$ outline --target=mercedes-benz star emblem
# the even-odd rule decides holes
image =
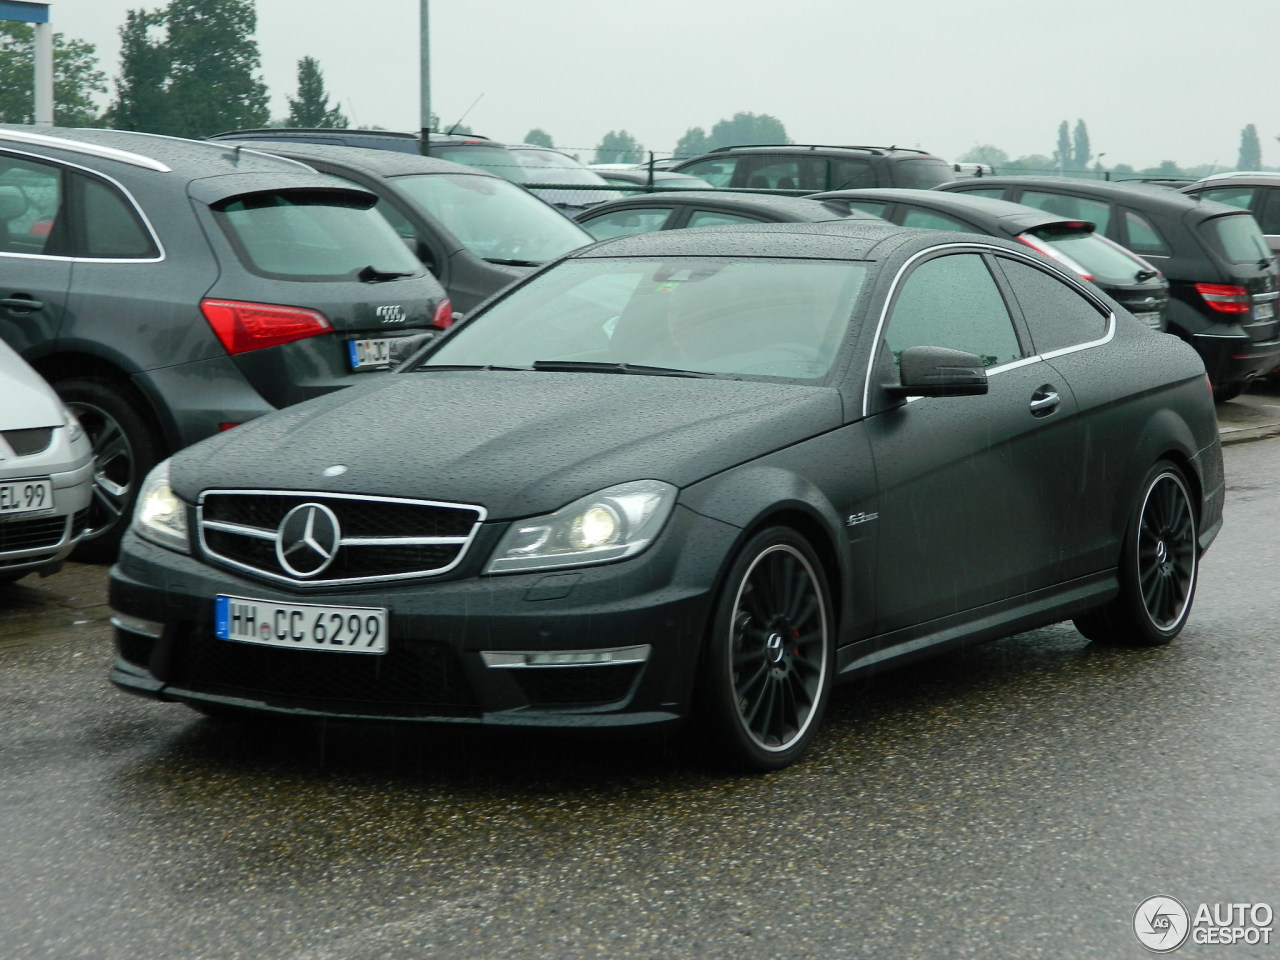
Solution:
[[[291,509],[279,524],[276,535],[276,556],[282,568],[294,577],[305,578],[314,577],[328,568],[335,558],[341,539],[340,525],[336,516],[326,505],[306,502]]]

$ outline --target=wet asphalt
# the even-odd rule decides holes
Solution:
[[[799,765],[764,777],[724,777],[683,745],[324,725],[231,726],[117,692],[105,679],[110,650],[103,568],[74,565],[47,579],[28,578],[0,595],[0,958],[18,960],[385,960],[537,958],[1119,958],[1148,956],[1130,928],[1135,907],[1156,893],[1189,903],[1266,902],[1280,909],[1280,650],[1276,630],[1280,449],[1270,401],[1248,395],[1222,414],[1229,482],[1226,527],[1205,560],[1193,620],[1176,643],[1156,650],[1100,650],[1064,624],[939,658],[840,689],[815,750]],[[1280,957],[1280,946],[1187,946],[1177,956]]]

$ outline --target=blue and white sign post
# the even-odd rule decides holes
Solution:
[[[53,81],[53,38],[49,12],[50,0],[0,0],[0,19],[34,24],[34,123],[38,126],[52,126],[54,110]]]

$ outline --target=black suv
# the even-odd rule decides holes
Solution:
[[[1254,218],[1246,210],[1209,200],[1197,200],[1167,187],[1137,182],[1113,182],[1055,177],[999,176],[957,181],[936,188],[1018,202],[1067,217],[1092,222],[1101,233],[1158,267],[1170,283],[1170,302],[1166,313],[1167,329],[1188,341],[1200,353],[1217,397],[1223,401],[1236,395],[1253,379],[1269,374],[1280,362],[1280,330],[1275,311],[1280,288],[1273,256]]]
[[[376,375],[452,320],[446,293],[374,208],[373,195],[293,161],[206,142],[114,131],[0,126],[0,335],[45,377],[78,415],[94,446],[96,484],[87,537],[76,553],[81,560],[112,558],[146,472],[169,452],[266,413]]]
[[[800,195],[823,191],[873,187],[929,188],[956,179],[952,165],[924,151],[897,147],[754,144],[723,147],[705,155],[687,160],[670,167],[672,171],[700,177],[718,188],[745,189]]]

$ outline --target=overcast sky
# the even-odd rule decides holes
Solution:
[[[1013,157],[1054,151],[1059,123],[1085,121],[1093,150],[1107,167],[1121,162],[1140,168],[1171,160],[1185,167],[1209,162],[1234,167],[1244,126],[1257,125],[1265,165],[1280,165],[1280,0],[712,0],[430,0],[431,103],[446,124],[462,116],[473,130],[501,140],[520,140],[534,127],[546,129],[558,146],[589,154],[609,130],[626,130],[650,151],[669,152],[688,127],[709,127],[738,112],[766,113],[781,120],[793,142],[912,146],[954,160],[978,144],[993,144]],[[329,92],[354,124],[409,131],[419,128],[419,0],[257,0],[259,51],[275,117],[287,115],[286,95],[296,95],[297,61],[306,55],[318,59]],[[129,9],[160,9],[160,0],[53,0],[54,30],[96,45],[101,67],[112,82],[118,73],[118,30]]]

